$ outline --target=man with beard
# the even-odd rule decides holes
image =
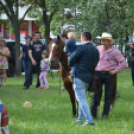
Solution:
[[[40,85],[39,78],[40,72],[40,68],[41,54],[45,49],[45,44],[43,44],[40,40],[40,34],[39,32],[35,32],[34,34],[34,38],[29,46],[28,54],[29,54],[30,59],[30,63],[27,71],[26,80],[24,84],[24,85],[23,89],[27,89],[29,88],[31,84],[31,80],[33,72],[33,69],[36,68],[37,72],[37,82],[36,87],[37,89]]]

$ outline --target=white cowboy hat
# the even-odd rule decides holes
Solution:
[[[115,41],[112,36],[111,34],[105,32],[101,34],[103,35],[102,36],[98,36],[95,38],[102,39],[106,39],[111,41],[111,43],[115,43]]]

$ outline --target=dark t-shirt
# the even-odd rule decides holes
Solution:
[[[32,50],[32,54],[33,58],[37,61],[39,61],[43,58],[41,58],[41,54],[45,49],[45,44],[44,44],[40,41],[36,42],[34,41],[33,40],[29,46],[29,50]]]
[[[27,61],[30,60],[28,53],[28,46],[27,45],[23,45],[22,51],[24,52],[23,59],[23,60]]]

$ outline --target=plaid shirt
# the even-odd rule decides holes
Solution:
[[[90,45],[92,47],[94,54],[94,59],[95,67],[96,67],[99,60],[99,52],[97,48],[91,43],[87,45],[78,46],[74,52],[70,55],[69,60],[69,65],[72,66],[75,64],[76,64],[75,78],[76,77],[80,79],[84,82],[87,83],[91,83],[93,79],[93,75],[94,71],[93,66],[93,61],[92,52],[89,47],[88,45]]]

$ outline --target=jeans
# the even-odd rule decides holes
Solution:
[[[93,119],[90,113],[89,107],[87,102],[86,99],[86,92],[88,88],[89,84],[88,84],[84,82],[78,78],[76,78],[74,79],[74,83],[73,85],[76,97],[77,100],[79,105],[78,108],[78,116],[77,121],[82,121],[85,115],[85,117],[87,122],[89,123],[93,123]]]
[[[30,60],[25,60],[23,59],[22,61],[25,73],[25,81],[26,83],[26,78],[28,67],[30,63]],[[31,85],[32,85],[33,80],[33,76],[32,74]]]
[[[129,63],[131,68],[132,79],[133,85],[134,83],[134,61],[131,61],[130,59]]]
[[[71,69],[71,76],[75,77],[76,64],[75,63]]]
[[[36,68],[37,72],[37,81],[36,88],[40,86],[39,78],[40,72],[40,61],[36,61],[37,65],[35,66],[33,66],[31,60],[30,60],[28,68],[26,78],[26,82],[25,80],[24,86],[29,87],[31,85],[31,81],[34,68]]]
[[[114,79],[114,76],[109,75],[107,71],[106,73],[97,72],[96,76],[97,76],[100,82],[102,88],[103,84],[105,84],[105,101],[103,109],[103,111],[102,115],[104,115],[108,116],[110,108],[110,106],[112,102],[112,91]],[[96,92],[94,93],[91,107],[91,112],[92,114],[96,119],[97,115],[97,108],[99,104],[101,96],[101,91]]]

